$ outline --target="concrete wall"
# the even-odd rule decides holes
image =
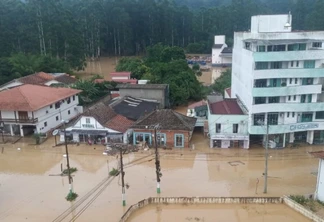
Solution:
[[[324,161],[323,159],[319,159],[319,164],[317,180],[317,184],[315,196],[318,200],[323,201],[324,201]]]
[[[252,16],[251,19],[251,32],[255,33],[262,32],[290,32],[291,28],[292,16],[287,14],[288,15],[262,15]],[[285,26],[288,21],[290,23],[290,27],[285,27]]]
[[[307,209],[303,206],[294,201],[288,197],[286,196],[284,196],[283,201],[286,205],[310,219],[315,222],[324,222],[324,219],[321,218],[311,211]]]
[[[126,89],[122,88],[118,90],[121,97],[127,96],[131,96],[136,98],[140,98],[147,99],[156,100],[160,102],[160,108],[164,108],[167,104],[166,104],[167,102],[165,96],[165,90],[163,89]]]
[[[126,222],[133,212],[150,204],[278,204],[282,203],[282,198],[278,197],[150,197],[150,198],[142,200],[135,204],[129,207],[129,208],[118,222]]]

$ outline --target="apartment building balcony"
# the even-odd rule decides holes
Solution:
[[[296,132],[306,131],[319,130],[324,130],[324,121],[314,121],[310,122],[301,122],[297,123],[287,124],[269,125],[269,134],[278,134]],[[249,128],[249,133],[255,135],[262,135],[266,134],[266,126],[264,125],[251,125]]]
[[[323,59],[323,53],[324,51],[320,49],[316,49],[316,50],[293,51],[286,51],[266,52],[255,52],[253,53],[253,57],[255,62],[263,62],[282,61],[297,61],[302,59],[303,60],[319,60]]]
[[[254,73],[254,79],[262,79],[277,78],[305,78],[309,77],[311,78],[324,77],[324,67],[321,67],[317,68],[306,68],[308,69],[300,68],[278,69],[273,69],[255,70]]]
[[[16,118],[18,119],[12,118],[2,118],[1,117],[0,122],[8,123],[12,123],[27,124],[34,124],[38,122],[38,118]]]
[[[323,111],[324,109],[324,102],[315,102],[313,103],[276,103],[258,104],[252,105],[252,113],[258,113],[277,112],[310,112]]]
[[[284,96],[302,94],[300,93],[307,94],[320,94],[322,91],[322,86],[321,84],[318,84],[314,85],[299,85],[293,86],[277,87],[273,87],[253,88],[252,91],[252,96],[255,97],[267,97]]]

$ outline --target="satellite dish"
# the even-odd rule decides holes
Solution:
[[[55,136],[59,133],[59,129],[58,131],[57,129],[53,131],[52,135]]]

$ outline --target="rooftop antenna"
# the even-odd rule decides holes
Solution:
[[[287,22],[284,27],[288,29],[290,26],[291,28],[291,23],[290,25],[291,21],[290,23],[291,12],[289,10],[288,19],[287,17]]]

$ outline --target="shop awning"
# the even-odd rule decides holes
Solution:
[[[74,133],[82,134],[95,135],[100,135],[104,136],[115,135],[122,135],[122,133],[112,133],[108,131],[100,130],[92,130],[78,129],[74,129],[69,132]]]

